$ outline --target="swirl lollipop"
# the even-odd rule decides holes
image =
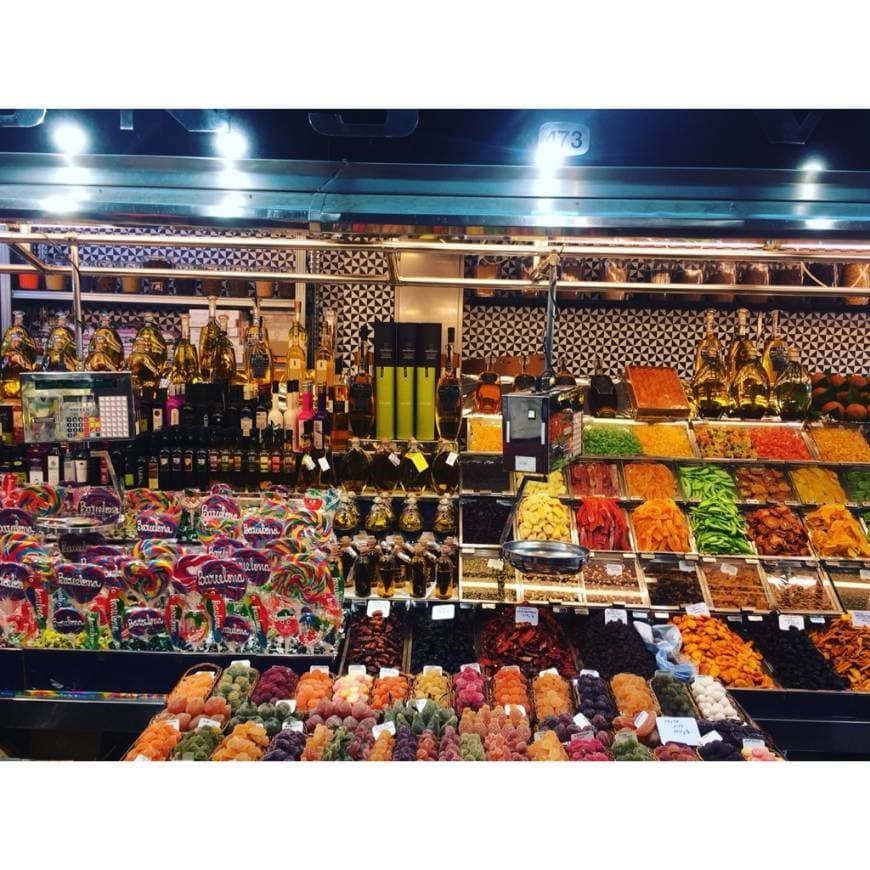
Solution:
[[[139,593],[147,600],[154,600],[163,594],[172,578],[173,562],[165,559],[154,559],[147,561],[139,559],[133,559],[126,563],[122,568],[125,581],[132,590]]]
[[[138,541],[133,545],[132,554],[135,559],[144,560],[148,560],[158,558],[164,558],[171,561],[177,560],[183,553],[183,548],[176,543],[169,540],[159,539],[144,539]]]
[[[16,488],[11,494],[10,499],[12,506],[23,510],[33,516],[54,516],[60,512],[63,500],[62,493],[58,488],[48,484],[29,484]]]
[[[239,538],[241,534],[241,522],[240,518],[228,517],[207,519],[203,520],[201,516],[196,528],[197,537],[203,545],[210,546],[219,538]]]

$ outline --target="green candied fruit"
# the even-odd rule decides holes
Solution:
[[[475,733],[468,733],[460,735],[460,755],[463,761],[485,761],[485,756],[484,748],[479,735]]]
[[[870,471],[862,470],[851,470],[844,473],[843,477],[852,500],[859,504],[870,503]]]
[[[693,500],[703,500],[709,498],[720,497],[736,501],[736,488],[734,480],[726,470],[715,466],[702,466],[683,466],[679,467],[680,483],[687,498]]]
[[[595,425],[583,429],[583,455],[611,455],[622,456],[643,454],[642,446],[630,427],[621,426]]]

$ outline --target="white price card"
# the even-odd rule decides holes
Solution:
[[[721,573],[730,576],[736,576],[738,573],[738,569],[736,565],[727,562],[723,562],[720,566]]]
[[[221,731],[221,725],[219,721],[208,717],[201,716],[198,725],[199,728],[209,727],[210,728],[214,728]]]
[[[523,607],[519,606],[515,608],[515,624],[528,624],[534,626],[538,626],[538,609],[535,607]]]
[[[328,674],[329,672],[329,667],[324,665],[313,665],[309,667],[309,672],[320,672]]]
[[[705,602],[699,602],[685,606],[685,612],[687,615],[700,616],[710,616],[710,611]]]
[[[498,571],[502,571],[504,566],[503,560],[494,558],[487,560],[487,567],[492,570]]]
[[[382,614],[383,618],[388,618],[390,613],[390,602],[381,600],[372,600],[367,603],[367,616],[371,617],[376,614]]]
[[[755,622],[759,622],[763,620],[763,617],[760,615],[747,615],[747,620],[750,621]]]
[[[327,457],[321,457],[317,460],[320,468],[324,473],[330,470],[330,466],[326,458]]]
[[[399,676],[399,670],[395,668],[381,667],[379,673],[379,678],[390,677],[395,677]]]
[[[559,673],[557,668],[549,668],[539,672],[539,678],[545,675],[550,674],[558,676]]]
[[[612,622],[621,622],[627,625],[628,623],[628,615],[626,610],[617,608],[606,608],[604,612],[605,624]]]
[[[793,627],[802,630],[805,628],[805,620],[803,616],[799,615],[794,615],[780,614],[778,620],[779,628],[786,631]]]
[[[433,673],[438,675],[442,675],[442,668],[439,666],[434,666],[426,665],[423,669],[423,674]]]
[[[583,713],[579,712],[573,717],[573,721],[579,728],[591,728],[592,726],[590,721]]]
[[[431,620],[450,620],[455,618],[455,604],[442,604],[440,605],[433,605],[431,612]]]
[[[613,577],[621,577],[624,571],[624,565],[617,563],[611,562],[606,564],[605,570],[607,575]]]
[[[634,725],[636,729],[640,729],[647,720],[649,716],[648,711],[640,711],[637,715],[634,720]]]
[[[866,581],[870,581],[870,570],[866,569],[860,569],[859,572],[859,576],[861,580]]]
[[[422,712],[426,706],[429,702],[429,698],[421,698],[415,700],[415,706],[418,712]]]
[[[372,734],[376,739],[382,731],[386,731],[394,736],[396,732],[395,723],[390,721],[372,727]]]
[[[460,666],[460,672],[465,669],[471,669],[477,672],[477,673],[481,673],[480,663],[475,662],[465,663]]]
[[[820,616],[815,616],[809,618],[810,623],[815,624],[825,624],[825,618]]]
[[[713,730],[708,732],[700,738],[699,745],[706,745],[713,742],[722,740],[722,738],[718,731]]]
[[[680,571],[690,573],[695,571],[695,566],[693,562],[686,560],[679,560],[679,567]]]
[[[865,628],[870,627],[870,611],[864,611],[854,610],[850,612],[853,626]]]
[[[288,719],[282,723],[282,730],[287,730],[291,731],[302,732],[304,727],[302,721],[298,719]]]
[[[400,458],[395,452],[389,453],[389,460],[394,466],[398,466],[400,463]]]
[[[700,745],[701,739],[696,719],[689,717],[660,717],[656,721],[656,726],[662,743],[674,742],[692,746]]]
[[[348,666],[347,671],[348,675],[366,675],[366,666],[358,664],[353,664]]]
[[[750,750],[755,749],[762,749],[767,747],[765,741],[760,739],[744,738],[742,742],[742,748]]]
[[[651,626],[645,622],[641,621],[634,621],[633,623],[634,627],[645,643],[650,644],[654,644],[653,634]]]
[[[180,729],[180,723],[178,718],[172,718],[165,720],[165,724],[169,725],[177,731],[181,730]]]
[[[241,666],[245,667],[250,668],[251,666],[250,660],[235,660],[230,662],[230,667],[235,666]]]
[[[446,464],[451,467],[455,464],[458,458],[458,454],[453,451],[449,452],[446,460]]]
[[[518,710],[523,717],[526,717],[526,711],[523,705],[509,705],[505,705],[505,711],[508,715],[513,710]]]
[[[295,712],[296,708],[296,699],[277,699],[274,703],[276,707],[280,704],[285,704],[289,707],[290,713]]]
[[[598,678],[601,676],[597,670],[589,669],[580,669],[580,676],[587,675]]]
[[[669,619],[669,615],[667,613],[661,612],[655,612],[654,615],[655,618],[661,620],[667,620]]]
[[[305,468],[310,471],[315,469],[316,467],[315,463],[309,454],[305,454],[302,459],[302,463]]]

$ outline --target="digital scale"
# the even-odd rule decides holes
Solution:
[[[93,440],[105,441],[130,439],[136,434],[131,376],[129,372],[29,372],[20,375],[25,443],[81,443]]]

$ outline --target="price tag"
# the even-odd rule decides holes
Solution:
[[[742,748],[750,750],[755,749],[763,749],[767,747],[765,741],[760,739],[744,738],[742,742]]]
[[[748,621],[757,622],[763,621],[763,617],[759,615],[748,615],[747,617]]]
[[[589,669],[582,669],[580,672],[580,676],[587,675],[598,678],[600,678],[600,674],[597,670]]]
[[[304,727],[302,721],[298,719],[287,719],[282,724],[282,730],[286,730],[298,732],[302,732]]]
[[[853,626],[857,628],[858,627],[865,628],[870,627],[870,611],[862,611],[854,610],[850,612]]]
[[[605,624],[612,622],[621,622],[627,625],[628,623],[628,615],[625,609],[606,608],[604,612]]]
[[[820,616],[810,617],[809,621],[814,624],[825,624],[825,618]]]
[[[538,609],[535,607],[515,607],[515,624],[528,624],[534,626],[538,626]]]
[[[434,673],[440,675],[442,674],[442,668],[439,666],[432,666],[426,665],[423,669],[423,674]]]
[[[667,613],[659,612],[655,612],[654,615],[655,618],[661,620],[665,620],[669,619],[669,615]]]
[[[637,715],[634,720],[634,725],[637,730],[642,727],[647,720],[649,716],[648,711],[640,711]]]
[[[134,760],[134,763],[139,762],[151,762],[151,759],[144,755],[140,754],[139,756],[138,754]]]
[[[504,566],[503,560],[494,558],[487,561],[487,567],[492,570],[498,571],[502,571]]]
[[[411,455],[411,461],[417,471],[422,473],[429,467],[427,461],[422,453],[415,453]]]
[[[797,615],[792,615],[780,614],[778,620],[779,628],[786,631],[793,627],[803,630],[805,627],[805,621],[803,616]]]
[[[708,732],[700,738],[699,745],[706,745],[713,742],[722,740],[722,738],[718,731],[713,730]]]
[[[303,457],[302,462],[303,466],[308,470],[313,470],[317,467],[310,455],[306,454]]]
[[[329,670],[328,666],[322,665],[313,665],[309,667],[309,672],[320,672],[328,674]]]
[[[590,720],[582,713],[578,712],[573,718],[574,723],[581,728],[591,728],[592,726]]]
[[[505,705],[505,711],[508,715],[513,710],[518,710],[523,717],[526,717],[526,711],[524,705],[512,705],[508,704],[510,705]]]
[[[382,731],[386,731],[394,736],[396,732],[395,722],[386,722],[372,727],[372,734],[376,739]]]
[[[318,464],[320,468],[324,473],[330,470],[330,466],[325,456],[318,459]]]
[[[870,581],[870,570],[866,569],[861,569],[859,572],[859,576],[861,580]]]
[[[458,454],[453,451],[449,452],[446,460],[446,464],[451,467],[455,464],[458,458]]]
[[[539,678],[545,675],[550,674],[558,676],[559,674],[558,669],[554,668],[549,668],[539,672]]]
[[[650,644],[654,643],[652,628],[647,623],[640,621],[634,621],[633,623],[634,627],[645,643]]]
[[[372,600],[367,603],[367,616],[371,617],[376,614],[381,614],[385,618],[389,617],[390,611],[390,602],[381,600]]]
[[[420,699],[415,699],[415,706],[418,712],[422,712],[423,710],[429,702],[429,699],[425,698]]]
[[[497,609],[495,603],[489,602],[485,602],[480,605],[482,609],[493,610]]]
[[[543,736],[545,732],[541,731],[536,731],[533,735],[533,742],[535,743],[539,741]]]
[[[462,547],[461,550],[462,555],[468,555],[473,556],[475,553],[475,549],[473,548],[466,547]]]
[[[166,724],[170,726],[176,730],[176,731],[180,731],[180,724],[178,718],[169,718],[171,719],[164,720]]]
[[[696,719],[689,717],[657,717],[656,724],[662,743],[674,742],[692,746],[696,746],[700,744],[701,739]]]
[[[230,666],[242,666],[247,668],[251,668],[251,664],[250,660],[234,660],[236,661],[231,661]]]
[[[611,563],[606,564],[605,570],[607,575],[613,577],[621,577],[624,571],[624,565],[617,563]]]
[[[433,605],[431,611],[431,620],[450,620],[455,618],[455,604],[442,604],[440,605]]]
[[[390,677],[395,677],[399,676],[399,670],[395,668],[381,667],[379,671],[379,678]]]
[[[474,670],[478,673],[481,673],[481,669],[479,663],[475,662],[470,663],[465,663],[460,666],[460,672],[466,668]]]
[[[537,464],[535,456],[518,456],[515,457],[515,471],[526,473],[535,473]]]
[[[679,560],[679,567],[680,571],[690,573],[695,571],[695,567],[693,563],[689,561],[685,560]]]
[[[700,602],[685,606],[685,612],[687,615],[700,616],[710,616],[710,611],[705,602]]]
[[[731,615],[727,616],[727,622],[742,623],[743,621],[743,616],[738,614],[739,615]]]
[[[221,725],[219,721],[208,717],[202,717],[201,715],[198,726],[200,728],[207,727],[214,728],[221,731]]]
[[[388,457],[389,461],[395,466],[398,466],[400,463],[400,458],[395,452],[391,452]]]
[[[284,704],[288,705],[291,713],[296,711],[296,699],[279,699],[274,702],[276,707],[280,704]]]
[[[632,618],[636,620],[643,620],[647,618],[647,613],[643,611],[632,611]]]
[[[738,574],[738,570],[737,566],[727,562],[723,562],[720,566],[721,573],[730,576],[735,576]]]
[[[355,664],[348,666],[347,671],[348,675],[361,675],[365,676],[367,672],[364,665]]]

